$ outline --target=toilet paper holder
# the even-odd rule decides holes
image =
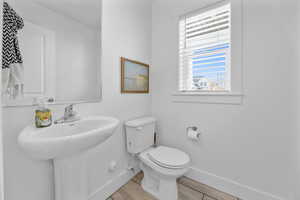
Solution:
[[[198,131],[198,127],[192,126],[191,127],[187,127],[187,136],[190,140],[199,141],[200,139],[200,135],[202,134]]]

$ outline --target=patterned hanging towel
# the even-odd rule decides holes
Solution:
[[[2,95],[9,98],[14,99],[18,98],[23,97],[24,85],[24,73],[23,62],[19,46],[17,35],[18,31],[24,27],[24,23],[22,18],[11,8],[7,2],[4,2],[3,7],[3,37],[2,60]]]

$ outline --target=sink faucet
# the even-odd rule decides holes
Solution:
[[[80,120],[80,116],[77,112],[73,110],[74,104],[72,104],[66,107],[65,108],[64,116],[59,119],[54,121],[55,124],[63,123],[74,122]]]

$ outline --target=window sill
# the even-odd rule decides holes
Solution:
[[[242,104],[244,95],[239,93],[223,92],[211,92],[213,93],[207,92],[177,92],[172,94],[172,102],[177,103],[190,103],[211,104],[223,104],[240,105]]]

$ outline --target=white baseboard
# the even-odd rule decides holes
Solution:
[[[265,192],[259,190],[239,183],[229,179],[221,177],[218,176],[202,170],[192,167],[191,168],[191,169],[186,176],[192,179],[197,181],[215,188],[219,190],[240,198],[243,200],[286,200],[285,198],[279,197],[275,195]]]
[[[124,169],[126,170],[122,171],[118,176],[117,175],[114,179],[110,180],[94,192],[89,196],[88,200],[105,200],[108,198],[115,192],[124,185],[135,176],[138,172],[138,170],[137,169],[135,174],[131,171]]]
[[[185,175],[192,179],[215,188],[219,190],[240,198],[240,199],[245,200],[286,200],[285,198],[279,197],[275,195],[265,192],[259,190],[246,185],[241,184],[232,180],[212,174],[208,172],[192,167],[191,167],[189,172]],[[140,171],[136,170],[136,174],[131,172],[132,171],[124,170],[117,176],[103,185],[89,196],[88,200],[105,200],[121,187],[127,183],[131,179]]]

